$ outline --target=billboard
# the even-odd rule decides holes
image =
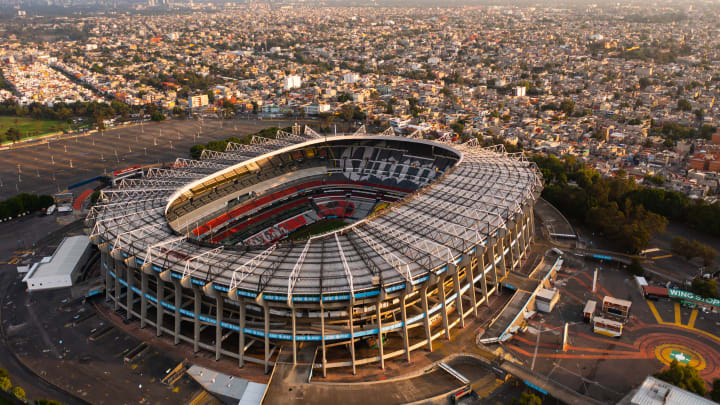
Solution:
[[[668,291],[669,293],[669,297],[672,298],[684,299],[698,302],[717,307],[720,307],[720,299],[714,298],[705,298],[688,291],[677,289],[670,288]]]

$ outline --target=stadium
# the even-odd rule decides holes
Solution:
[[[153,327],[157,334],[214,354],[216,359],[235,358],[241,368],[246,362],[261,364],[267,373],[283,349],[297,363],[300,351],[311,347],[313,367],[326,370],[376,363],[383,367],[389,358],[409,359],[413,349],[431,350],[435,339],[450,338],[451,329],[461,327],[499,292],[498,283],[527,256],[534,234],[533,206],[543,186],[537,168],[520,154],[508,154],[500,147],[480,148],[475,140],[464,144],[422,139],[422,135],[395,136],[391,129],[380,134],[367,134],[363,128],[352,134],[321,136],[307,126],[303,132],[296,126],[291,134],[280,130],[275,139],[255,137],[247,144],[229,143],[225,152],[204,151],[200,160],[178,158],[170,168],[150,168],[141,179],[123,179],[115,188],[104,191],[84,222],[92,242],[99,246],[107,301],[129,319],[138,319],[141,327]]]

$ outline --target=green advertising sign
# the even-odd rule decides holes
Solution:
[[[687,365],[690,361],[692,358],[692,356],[676,350],[672,350],[670,356],[669,355],[670,358],[678,361],[679,363]]]
[[[697,295],[691,292],[686,291],[678,289],[669,289],[669,297],[674,298],[684,299],[703,303],[717,307],[720,307],[720,299],[712,298],[705,298]]]

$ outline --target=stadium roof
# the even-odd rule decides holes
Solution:
[[[449,263],[458,261],[461,255],[498,234],[523,208],[526,202],[534,201],[543,186],[536,167],[519,154],[507,154],[501,147],[481,148],[474,142],[460,145],[386,135],[369,135],[362,133],[321,138],[310,129],[303,135],[291,135],[280,131],[277,139],[266,140],[254,138],[250,145],[230,144],[224,154],[207,154],[200,160],[179,159],[172,169],[151,169],[144,180],[123,180],[118,188],[103,192],[100,205],[93,207],[87,219],[88,226],[93,226],[91,237],[107,242],[112,250],[119,249],[124,257],[134,257],[138,264],[149,263],[158,271],[170,269],[175,277],[200,285],[210,283],[221,292],[237,289],[238,294],[254,297],[262,293],[266,299],[301,301],[344,299],[348,296],[365,297],[377,294],[379,286],[393,292],[408,283],[416,284],[425,281],[431,272],[441,273]],[[181,234],[183,227],[170,227],[166,213],[176,200],[193,187],[236,170],[244,170],[262,158],[289,151],[314,146],[322,146],[326,143],[398,142],[429,145],[454,152],[460,159],[442,173],[412,178],[404,170],[391,173],[421,183],[422,188],[381,214],[366,218],[334,232],[317,236],[298,244],[282,243],[266,246],[264,250],[200,245],[188,233]],[[363,174],[348,166],[343,175],[353,178]]]

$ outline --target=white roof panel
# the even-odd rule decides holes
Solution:
[[[52,257],[49,261],[44,260],[39,264],[35,270],[30,272],[23,281],[26,281],[32,278],[37,278],[62,275],[70,275],[75,268],[78,262],[82,257],[90,243],[88,236],[84,235],[79,235],[65,238],[58,247]]]

